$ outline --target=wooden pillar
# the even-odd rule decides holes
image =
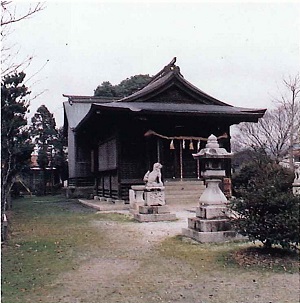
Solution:
[[[159,164],[161,159],[160,158],[160,141],[158,137],[157,139],[157,161]]]
[[[180,141],[180,177],[182,181],[183,178],[183,143],[181,139]]]

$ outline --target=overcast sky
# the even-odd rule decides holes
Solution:
[[[175,57],[183,75],[187,80],[202,90],[220,100],[235,106],[267,108],[272,107],[272,97],[276,97],[283,78],[300,72],[299,38],[300,30],[300,5],[298,1],[232,2],[203,2],[199,1],[189,2],[172,1],[166,2],[141,1],[135,2],[121,1],[117,2],[109,1],[47,1],[44,10],[28,20],[15,24],[13,33],[9,38],[20,45],[20,56],[33,55],[34,59],[32,64],[26,71],[29,77],[44,66],[39,73],[30,80],[31,89],[34,95],[45,90],[45,92],[31,103],[31,113],[44,103],[55,116],[58,126],[63,125],[63,112],[62,103],[67,100],[61,94],[86,95],[93,95],[94,89],[104,81],[109,81],[113,84],[117,84],[123,79],[138,74],[155,74]],[[29,1],[17,1],[17,11],[28,7]]]

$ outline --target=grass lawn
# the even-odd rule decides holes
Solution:
[[[145,302],[149,303],[160,302],[188,302],[207,303],[255,302],[290,303],[296,302],[295,294],[288,288],[297,284],[297,256],[291,255],[282,265],[279,257],[272,263],[265,262],[252,264],[243,261],[241,267],[232,256],[249,246],[245,243],[217,244],[196,244],[179,236],[169,238],[150,246],[140,233],[145,225],[133,222],[130,216],[107,213],[100,214],[79,204],[76,200],[68,200],[60,196],[40,197],[24,198],[13,201],[13,212],[10,216],[10,239],[2,248],[2,303],[11,303],[41,302],[50,303],[64,302],[71,303],[128,302],[132,303]]]
[[[44,197],[23,198],[13,201],[13,214],[10,221],[10,239],[2,248],[2,302],[11,303],[23,302],[24,298],[39,292],[53,280],[59,273],[70,270],[75,268],[77,263],[74,262],[82,250],[86,252],[95,250],[103,241],[105,235],[98,232],[93,228],[88,225],[89,221],[94,219],[101,220],[101,215],[96,215],[94,211],[83,207],[73,200],[67,200],[63,197],[59,196],[48,196]],[[123,216],[111,215],[105,215],[110,220],[124,220]]]

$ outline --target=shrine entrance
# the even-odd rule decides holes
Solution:
[[[148,164],[149,170],[155,162],[160,162],[163,166],[162,171],[165,179],[181,180],[186,179],[201,179],[201,169],[199,160],[195,160],[191,154],[196,153],[201,143],[195,140],[170,140],[153,136],[147,139],[148,160]]]
[[[197,148],[194,142],[190,141],[182,140],[162,140],[161,144],[162,144],[161,152],[162,154],[162,163],[164,163],[164,170],[165,178],[170,179],[175,179],[179,180],[188,179],[200,179],[200,163],[193,158],[192,154],[197,152]]]

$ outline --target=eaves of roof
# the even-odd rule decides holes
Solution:
[[[100,104],[96,103],[92,104],[92,108],[96,109],[117,110],[121,110],[135,112],[152,113],[185,114],[205,115],[209,114],[234,115],[257,115],[262,117],[266,110],[267,109],[257,109],[245,108],[230,106],[211,105],[190,103],[192,104],[182,103],[169,103],[147,102],[110,102],[112,103]]]
[[[198,117],[202,116],[209,117],[236,118],[239,122],[255,122],[264,115],[266,109],[253,109],[230,106],[211,105],[199,104],[173,103],[140,102],[113,102],[109,103],[93,103],[89,111],[77,125],[76,129],[80,128],[83,123],[88,120],[90,116],[96,113],[98,114],[102,112],[113,114],[120,112],[126,113],[134,115],[140,114],[151,115],[186,116],[191,116]]]

